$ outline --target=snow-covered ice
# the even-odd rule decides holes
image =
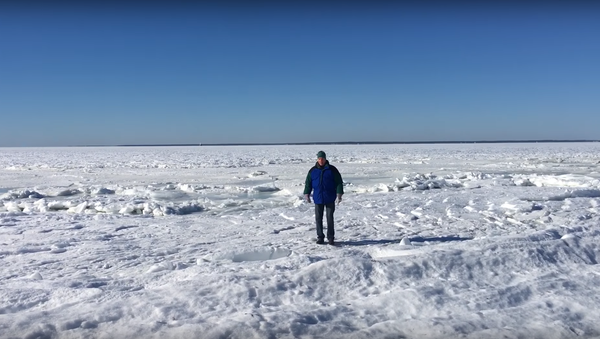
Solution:
[[[0,148],[0,338],[511,338],[600,338],[600,143],[288,146],[204,147]],[[304,178],[321,148],[343,175],[346,194],[335,213],[337,246],[315,245],[314,208],[302,200]]]

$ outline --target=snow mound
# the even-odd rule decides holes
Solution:
[[[115,190],[109,189],[104,187],[100,187],[92,190],[91,193],[95,195],[106,195],[115,194]]]
[[[81,193],[83,192],[78,189],[65,189],[67,190],[58,191],[60,192],[56,193],[56,196],[62,197],[66,197],[76,195]]]
[[[267,174],[267,172],[265,171],[256,171],[254,172],[249,174],[248,177],[254,177],[263,176]]]
[[[74,201],[48,201],[41,199],[32,204],[28,204],[23,202],[10,201],[4,204],[3,209],[9,212],[14,212],[33,213],[37,212],[41,213],[52,212],[65,212],[75,214],[95,214],[99,213],[112,214],[132,214],[161,216],[166,215],[184,215],[204,211],[205,207],[197,201],[190,201],[178,203],[170,202],[165,203],[154,201],[141,202],[137,203],[133,202],[105,202],[97,201],[93,203],[90,201],[84,201],[80,202]]]
[[[513,214],[517,212],[522,213],[532,212],[533,211],[540,210],[544,207],[530,201],[518,199],[514,199],[503,203],[500,207],[506,210],[506,214]]]
[[[270,185],[260,185],[252,187],[251,191],[258,192],[278,192],[280,189],[274,186]]]
[[[420,191],[447,188],[460,188],[464,186],[459,180],[447,179],[437,179],[435,175],[427,175],[419,174],[413,177],[404,177],[401,179],[396,178],[394,183],[390,185],[384,183],[380,183],[367,188],[359,188],[354,191],[357,193],[366,193],[389,192],[393,192],[403,190],[409,190]]]
[[[536,185],[530,181],[530,180],[526,178],[521,178],[523,179],[516,179],[514,180],[514,184],[517,186],[523,186],[527,187],[534,186]]]
[[[4,194],[0,195],[0,200],[5,200],[24,199],[28,198],[35,199],[40,199],[44,197],[43,195],[36,191],[26,190],[19,190],[15,191],[10,191]]]
[[[185,184],[179,183],[178,185],[177,183],[177,188],[182,191],[187,192],[193,193],[196,192],[210,188],[209,186],[203,185],[199,185]]]
[[[561,241],[562,240],[576,239],[579,238],[575,235],[571,233],[567,234],[566,234],[561,237]]]
[[[406,246],[411,246],[412,244],[409,238],[405,237],[401,240],[400,244]]]
[[[223,260],[230,260],[234,262],[263,261],[280,259],[291,255],[292,251],[286,248],[257,248],[244,251],[238,251],[230,252],[217,258]]]
[[[179,262],[174,262],[166,261],[168,262],[163,262],[152,266],[146,273],[154,273],[164,271],[168,271],[179,270],[184,269],[188,267],[187,265]]]
[[[439,178],[430,172],[429,174],[417,174],[412,177],[404,177],[401,179],[396,178],[394,184],[390,187],[390,191],[397,191],[402,189],[419,190],[424,190],[448,188],[460,188],[464,186],[460,181],[452,176],[448,176],[445,178]]]
[[[410,246],[402,246],[403,248],[376,248],[372,250],[370,254],[373,259],[384,259],[398,257],[411,255],[415,254],[420,250]]]
[[[42,275],[38,272],[36,272],[27,277],[28,279],[35,280],[43,280],[43,279]]]
[[[47,203],[43,200],[41,200],[35,203],[40,206],[41,209],[44,204],[47,209],[48,210],[52,210],[56,211],[61,210],[67,210],[72,207],[71,206],[71,201],[52,201]]]
[[[529,177],[527,180],[537,187],[566,187],[581,188],[590,187],[593,179],[586,177],[578,175],[568,174],[563,175],[559,175],[555,176],[551,175],[538,175]]]
[[[558,195],[549,197],[548,196],[547,200],[556,201],[562,201],[571,198],[595,198],[600,197],[600,190],[598,189],[586,189],[584,190],[571,190],[567,191],[563,194]]]

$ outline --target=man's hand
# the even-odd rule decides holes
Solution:
[[[336,204],[337,202],[338,206],[342,201],[342,194],[337,194]]]
[[[305,199],[307,203],[311,203],[311,201],[310,194],[305,194]]]

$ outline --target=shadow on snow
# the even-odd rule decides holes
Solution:
[[[381,239],[377,240],[367,240],[345,241],[339,241],[335,243],[339,245],[352,246],[358,246],[379,245],[395,243],[400,243],[402,239]],[[420,243],[429,242],[442,242],[459,241],[463,241],[472,240],[472,237],[447,236],[433,237],[424,237],[418,236],[414,237],[408,239],[412,242]]]
[[[424,237],[416,236],[418,237],[409,238],[411,242],[441,242],[460,241],[464,241],[471,240],[474,238],[470,237],[449,236],[431,237]]]

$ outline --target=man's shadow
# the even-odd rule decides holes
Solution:
[[[447,236],[433,237],[425,237],[417,236],[415,237],[409,237],[410,242],[413,243],[437,242],[439,243],[455,241],[463,241],[472,240],[472,237]],[[402,239],[390,239],[370,240],[366,240],[346,241],[339,241],[335,243],[339,245],[352,246],[384,245],[382,244],[400,243]]]

